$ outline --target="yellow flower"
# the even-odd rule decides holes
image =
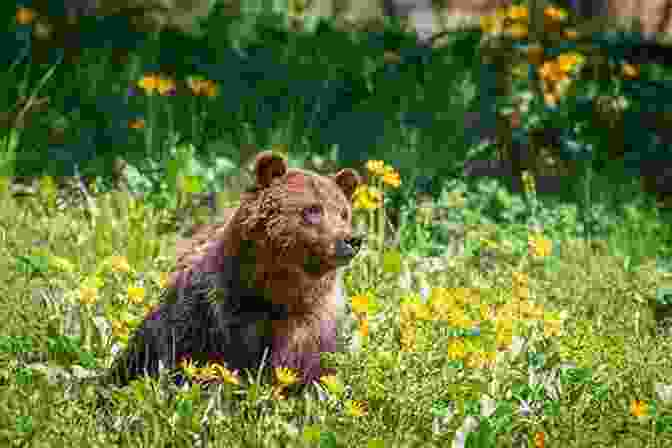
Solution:
[[[486,34],[495,34],[501,32],[504,17],[506,13],[499,9],[493,14],[481,16],[480,21],[481,30]]]
[[[111,321],[112,333],[115,337],[119,337],[124,334],[129,332],[126,324],[122,321],[117,319],[114,319]]]
[[[79,295],[81,304],[90,305],[94,304],[97,300],[98,296],[98,292],[97,288],[86,286],[82,286],[79,290]]]
[[[401,184],[400,177],[399,173],[390,168],[389,166],[390,170],[386,170],[386,171],[383,175],[383,182],[388,185],[393,186],[391,187],[398,188]]]
[[[359,332],[362,337],[367,337],[369,333],[369,327],[368,320],[365,316],[364,318],[360,319]]]
[[[545,433],[540,431],[535,433],[534,440],[534,447],[537,448],[544,448],[545,444]]]
[[[32,9],[23,7],[18,7],[16,14],[16,20],[18,24],[22,25],[26,25],[31,24],[34,20],[36,16],[36,12]]]
[[[528,35],[528,29],[527,25],[519,23],[515,23],[506,28],[506,33],[515,39],[525,39]]]
[[[142,287],[129,286],[127,290],[127,294],[131,302],[135,304],[141,304],[144,299],[145,295],[145,289]]]
[[[448,346],[447,355],[449,359],[456,360],[463,359],[466,354],[466,350],[464,341],[460,339],[455,339],[450,342]]]
[[[528,236],[528,245],[529,251],[531,256],[541,258],[550,256],[552,252],[553,245],[551,240],[542,236],[540,233],[536,233]]]
[[[545,81],[558,82],[567,78],[568,77],[565,71],[563,71],[558,62],[554,61],[546,61],[538,70],[539,75],[541,79]]]
[[[175,90],[175,83],[171,80],[160,75],[156,74],[149,74],[142,77],[138,82],[138,86],[144,90],[147,94],[151,94],[155,91],[159,91],[159,94],[164,95]]]
[[[204,79],[197,77],[189,77],[187,80],[187,84],[192,91],[194,95],[198,96],[202,96],[213,97],[217,95],[218,91],[217,84],[213,81]]]
[[[320,380],[326,387],[330,392],[336,395],[341,395],[344,391],[344,387],[336,375],[325,375],[320,378]]]
[[[346,413],[351,416],[356,417],[361,417],[367,415],[366,408],[366,404],[361,401],[351,400],[347,400],[345,404]]]
[[[558,67],[564,72],[569,72],[575,67],[580,64],[585,60],[584,56],[579,53],[575,52],[570,52],[568,53],[560,54],[557,59]]]
[[[298,376],[295,372],[288,368],[276,367],[275,372],[276,378],[281,385],[284,386],[292,385],[298,381]]]
[[[382,192],[374,187],[363,185],[359,185],[354,192],[354,203],[353,205],[355,209],[372,210],[379,208],[382,204]]]
[[[382,176],[385,172],[384,168],[385,166],[383,161],[381,160],[370,160],[366,162],[366,167],[368,171],[375,175]]]
[[[118,272],[129,273],[131,268],[126,258],[122,256],[111,256],[108,261],[113,270]]]
[[[352,297],[351,300],[351,305],[354,312],[358,314],[366,314],[368,310],[369,298],[367,294],[360,294]]]
[[[74,265],[70,261],[65,258],[56,256],[50,256],[50,262],[55,268],[65,272],[72,273],[74,270]]]
[[[565,30],[564,31],[564,36],[569,40],[574,40],[578,38],[579,36],[578,31],[574,29],[567,29]]]
[[[630,64],[624,64],[622,67],[622,71],[623,75],[627,78],[635,78],[639,75],[639,71],[637,66]]]
[[[233,372],[225,367],[217,363],[211,363],[211,369],[214,375],[220,378],[224,381],[231,384],[239,385],[240,381],[236,370]]]
[[[526,286],[529,282],[529,278],[525,273],[519,272],[518,273],[517,271],[512,273],[512,278],[514,285]]]
[[[129,121],[129,128],[134,129],[141,129],[145,128],[145,120],[143,119],[135,119]]]
[[[524,184],[525,192],[528,193],[534,192],[536,189],[535,181],[534,176],[529,173],[530,172],[526,170],[522,172],[522,180]]]
[[[495,362],[496,352],[487,352],[482,350],[478,350],[470,353],[466,360],[466,365],[471,368],[489,368],[493,367]]]
[[[518,5],[511,5],[508,10],[508,17],[513,20],[528,19],[528,10],[526,6]]]
[[[170,277],[170,274],[166,272],[161,272],[158,277],[157,282],[160,288],[164,289],[167,285]]]
[[[642,417],[646,415],[647,413],[647,404],[641,400],[633,400],[631,403],[630,410],[631,414],[636,417]]]
[[[545,16],[550,19],[556,21],[564,21],[567,17],[567,12],[563,9],[552,6],[547,6],[544,11]]]
[[[194,364],[192,359],[188,358],[181,360],[181,367],[188,378],[193,378],[198,372],[198,367]]]

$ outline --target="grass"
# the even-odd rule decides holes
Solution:
[[[641,232],[657,220],[636,206],[620,220],[618,228],[597,251],[578,238],[560,238],[561,232],[527,233],[506,224],[468,226],[463,250],[449,258],[379,248],[377,239],[355,260],[344,281],[351,300],[342,333],[342,353],[325,356],[325,361],[338,367],[338,376],[298,394],[283,394],[282,382],[256,382],[245,388],[215,368],[191,372],[215,380],[179,389],[166,381],[139,381],[124,389],[98,386],[94,378],[111,362],[114,345],[124,343],[141,316],[154,304],[171,263],[175,235],[159,235],[157,228],[164,213],[116,191],[96,198],[97,212],[86,214],[75,208],[58,213],[44,193],[20,204],[3,189],[0,210],[0,318],[4,323],[0,338],[0,437],[6,446],[204,446],[226,447],[245,446],[385,446],[491,446],[654,447],[672,443],[672,424],[670,336],[658,332],[652,306],[663,277],[653,256],[640,250],[635,262],[625,263],[629,249],[662,245],[663,232]],[[381,207],[361,213],[374,229]],[[478,196],[466,194],[455,210],[468,210]]]

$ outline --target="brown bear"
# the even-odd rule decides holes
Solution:
[[[225,223],[203,228],[188,241],[177,246],[177,266],[171,275],[162,304],[144,320],[133,336],[126,351],[116,360],[111,370],[112,381],[122,385],[145,373],[153,375],[159,371],[159,363],[173,369],[184,356],[200,361],[216,359],[223,362],[231,369],[258,369],[265,351],[269,350],[271,367],[286,367],[298,370],[303,383],[314,381],[324,373],[320,366],[320,353],[336,351],[336,317],[343,304],[340,273],[358,252],[362,240],[351,235],[351,198],[361,179],[355,170],[345,169],[327,177],[307,171],[288,168],[283,158],[270,152],[258,154],[255,163],[256,185],[242,195],[239,207],[227,211]]]

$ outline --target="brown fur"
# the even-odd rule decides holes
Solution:
[[[359,247],[359,240],[352,238],[350,200],[360,178],[354,170],[343,170],[334,175],[324,176],[297,169],[288,169],[283,159],[266,151],[257,156],[255,166],[256,186],[242,195],[240,207],[226,210],[224,223],[200,228],[190,240],[179,243],[177,249],[177,264],[169,279],[168,290],[176,292],[176,305],[166,304],[163,310],[148,318],[138,338],[149,348],[136,348],[138,359],[167,356],[161,340],[155,340],[148,344],[143,338],[163,339],[170,331],[164,327],[178,325],[183,335],[175,341],[176,350],[181,351],[183,347],[204,347],[220,349],[217,340],[192,342],[188,339],[192,333],[184,329],[204,325],[215,325],[209,334],[216,335],[227,331],[227,316],[231,316],[225,305],[211,305],[206,324],[195,313],[203,299],[179,291],[190,291],[200,273],[239,272],[228,289],[229,300],[239,297],[246,301],[249,293],[285,310],[287,318],[274,314],[270,324],[271,340],[271,366],[293,368],[302,372],[304,383],[320,377],[319,354],[335,350],[336,328],[336,314],[343,299],[339,283],[338,268],[347,264]]]

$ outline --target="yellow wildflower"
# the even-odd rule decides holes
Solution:
[[[16,14],[16,20],[18,24],[22,25],[26,25],[31,24],[34,20],[36,16],[36,12],[32,9],[23,7],[18,7]]]
[[[531,257],[537,257],[541,258],[550,256],[552,252],[553,245],[551,240],[542,236],[541,233],[534,233],[528,237],[528,246]]]
[[[126,273],[130,272],[131,268],[126,258],[122,256],[118,256],[114,255],[116,256],[111,256],[108,260],[109,264],[114,271]]]
[[[362,337],[367,337],[369,333],[369,328],[368,319],[366,317],[359,319],[359,327],[358,331]]]
[[[192,91],[194,95],[199,96],[203,96],[212,97],[216,96],[218,92],[218,88],[217,84],[213,81],[200,78],[196,77],[189,77],[187,80],[187,84]]]
[[[637,66],[630,64],[624,64],[622,67],[622,71],[623,75],[627,78],[635,78],[639,75],[639,71]]]
[[[520,23],[514,23],[507,27],[506,33],[514,39],[525,39],[528,35],[528,29],[527,25]]]
[[[490,368],[494,365],[496,354],[496,352],[487,352],[482,350],[478,350],[470,353],[466,360],[466,365],[471,368]]]
[[[365,314],[368,310],[369,298],[367,294],[360,294],[352,297],[351,300],[351,305],[354,312],[358,314]]]
[[[144,299],[145,295],[145,290],[143,287],[129,286],[127,290],[127,294],[131,302],[135,304],[141,304]]]
[[[631,414],[636,417],[642,417],[646,415],[647,413],[647,405],[644,401],[640,400],[633,400],[631,403],[630,410]]]
[[[528,19],[528,10],[526,6],[520,5],[511,5],[508,10],[508,17],[513,20],[523,20]]]
[[[98,296],[98,292],[97,288],[92,287],[88,286],[82,286],[79,290],[79,295],[81,304],[90,305],[94,304],[97,300]]]
[[[543,81],[557,82],[562,81],[568,77],[565,71],[563,71],[558,62],[554,61],[546,61],[538,71],[539,75]]]
[[[225,367],[217,363],[211,363],[211,369],[214,375],[215,376],[220,378],[224,381],[228,383],[238,385],[240,384],[240,380],[238,376],[237,371],[232,371]]]
[[[320,378],[320,382],[322,382],[330,392],[336,395],[341,395],[344,391],[344,387],[336,375],[325,375]]]
[[[574,29],[567,29],[565,30],[564,31],[564,36],[569,40],[574,40],[578,38],[579,36],[578,31]]]
[[[366,167],[368,171],[375,175],[380,176],[384,175],[385,173],[384,166],[385,168],[384,162],[381,160],[370,160],[366,162]]]
[[[537,448],[544,448],[545,444],[545,434],[546,433],[539,431],[535,433],[534,440],[534,447]]]
[[[393,186],[391,187],[398,188],[401,184],[400,177],[399,173],[395,171],[390,167],[385,167],[390,169],[386,171],[383,175],[383,182],[388,185]]]
[[[575,67],[580,64],[585,60],[584,56],[579,53],[575,52],[570,52],[568,53],[560,54],[557,58],[557,62],[560,68],[564,72],[569,72]]]
[[[188,378],[193,378],[198,372],[198,367],[194,364],[192,359],[190,358],[186,358],[181,361],[180,365],[184,372]]]
[[[448,346],[447,355],[449,359],[456,360],[463,359],[466,354],[466,349],[464,341],[460,339],[453,339]]]
[[[345,404],[346,413],[351,416],[356,417],[361,417],[367,415],[366,408],[366,404],[361,401],[351,400],[347,400]]]
[[[172,80],[157,74],[149,74],[142,77],[138,82],[138,86],[144,90],[147,94],[151,94],[155,91],[158,91],[159,94],[164,95],[171,92],[175,90],[175,84]]]
[[[547,6],[544,11],[544,15],[548,18],[554,21],[564,21],[567,17],[567,12],[561,8],[559,8],[552,6]]]
[[[143,119],[135,119],[129,121],[129,128],[134,129],[141,129],[145,128],[145,120]]]
[[[275,371],[276,378],[281,385],[286,386],[296,383],[298,381],[298,377],[297,373],[290,369],[289,368],[277,367]]]

